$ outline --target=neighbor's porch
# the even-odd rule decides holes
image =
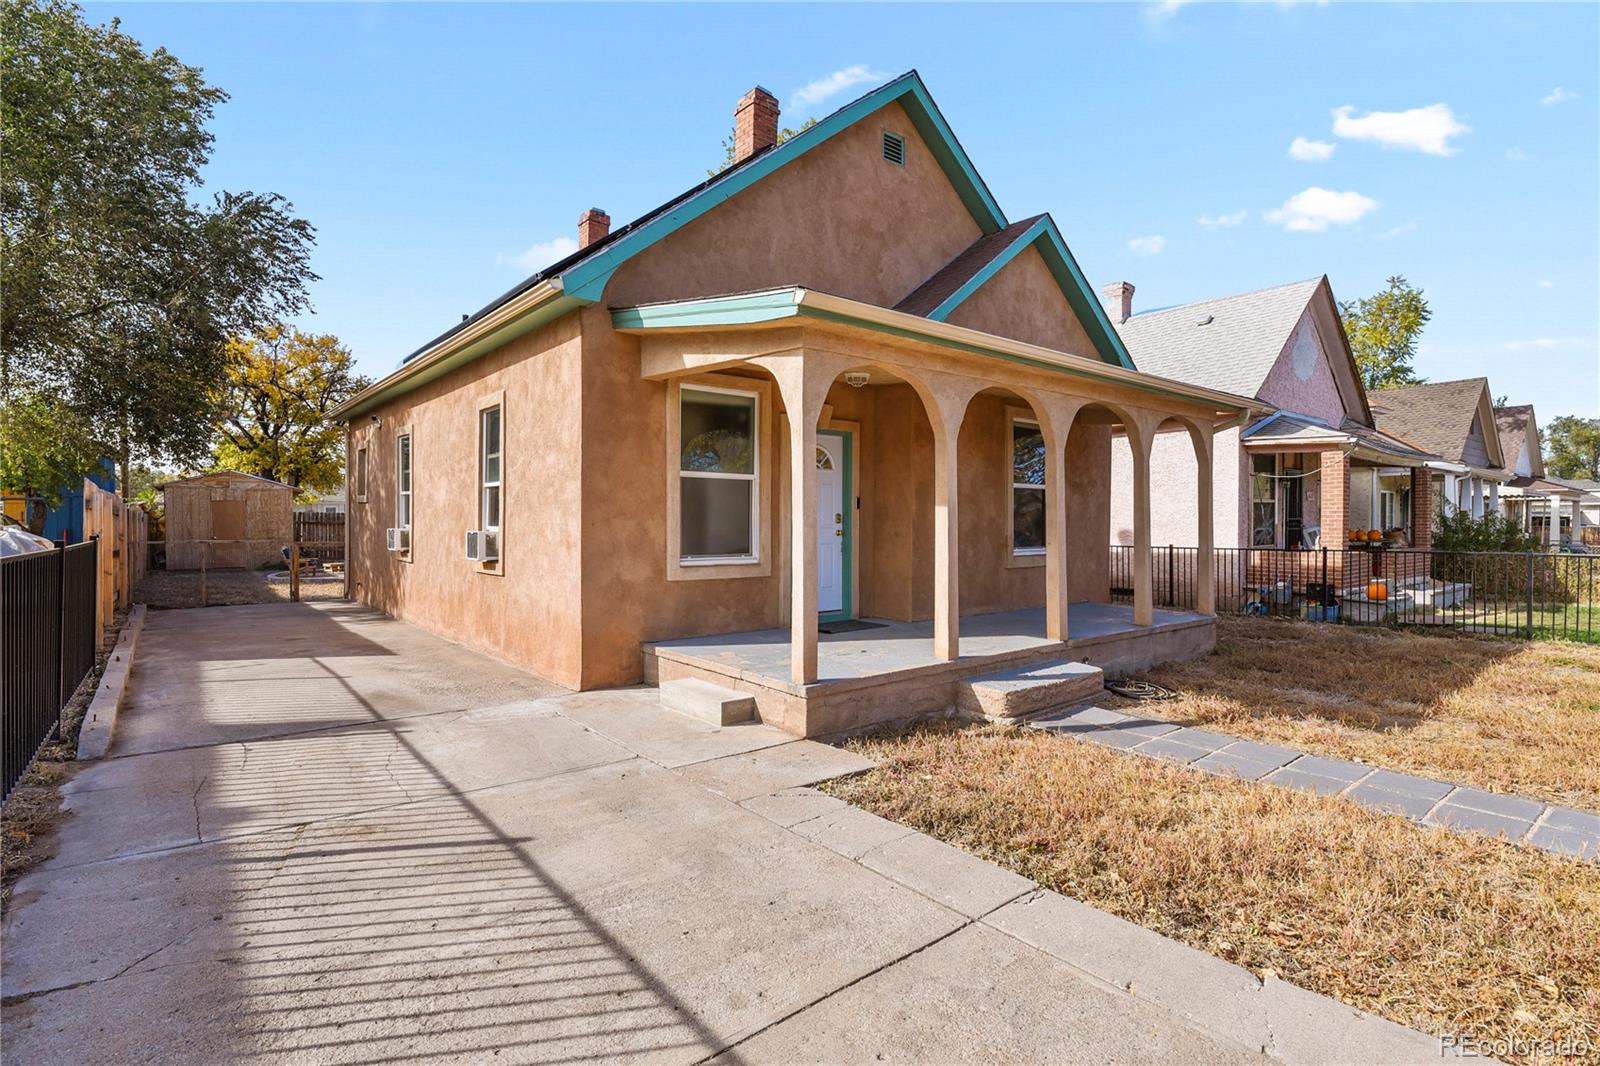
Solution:
[[[941,713],[956,705],[955,687],[963,679],[1057,659],[1086,662],[1114,676],[1140,671],[1158,662],[1189,658],[1209,652],[1215,644],[1215,617],[1187,611],[1153,610],[1150,624],[1136,624],[1129,604],[1072,603],[1066,640],[1050,637],[1044,607],[962,616],[960,656],[945,660],[937,654],[932,620],[909,622],[865,619],[819,626],[816,680],[797,684],[791,677],[792,646],[789,629],[770,629],[645,643],[643,650],[645,677],[651,684],[695,677],[754,696],[762,719],[805,736],[838,734],[879,723]]]

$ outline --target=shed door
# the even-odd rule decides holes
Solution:
[[[223,499],[212,499],[210,503],[211,525],[211,538],[217,540],[242,540],[245,536],[245,504],[243,500]]]

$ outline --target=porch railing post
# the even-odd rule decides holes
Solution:
[[[1527,640],[1533,640],[1534,627],[1533,623],[1534,605],[1535,556],[1530,550],[1526,555],[1526,622],[1525,631]]]

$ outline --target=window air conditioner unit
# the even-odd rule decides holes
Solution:
[[[496,531],[476,530],[465,533],[465,544],[466,558],[471,561],[490,562],[498,560],[498,535]]]
[[[404,551],[409,550],[410,546],[409,528],[388,528],[387,533],[387,547],[389,551]]]

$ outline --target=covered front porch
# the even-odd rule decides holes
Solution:
[[[669,519],[666,581],[699,583],[723,623],[694,618],[643,643],[646,677],[662,682],[696,676],[755,696],[762,718],[804,736],[826,735],[949,710],[962,679],[1012,665],[1067,659],[1130,669],[1207,652],[1214,642],[1211,490],[1213,433],[1244,417],[1248,400],[1137,373],[1130,363],[1046,348],[799,288],[613,310],[613,326],[640,338],[641,377],[666,384]],[[1197,526],[1201,564],[1194,615],[1155,611],[1150,556],[1151,446],[1158,433],[1190,440],[1200,486]],[[1132,606],[1107,604],[1112,435],[1132,442],[1134,559]]]
[[[935,653],[933,622],[862,619],[842,626],[825,624],[817,639],[817,679],[799,684],[791,680],[791,631],[778,628],[645,643],[645,678],[654,684],[685,678],[705,680],[755,696],[762,719],[810,736],[847,732],[867,725],[939,713],[956,705],[955,687],[964,679],[1059,658],[1088,663],[1115,677],[1139,671],[1155,663],[1208,653],[1215,645],[1215,617],[1186,611],[1154,610],[1149,625],[1136,625],[1130,605],[1082,602],[1072,604],[1066,640],[1050,637],[1043,607],[963,616],[961,620],[961,650],[957,659],[942,659]]]

